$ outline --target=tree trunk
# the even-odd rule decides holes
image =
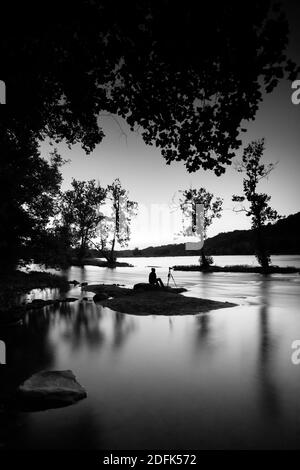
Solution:
[[[261,265],[263,273],[268,273],[269,269],[270,259],[266,249],[263,235],[262,230],[262,226],[259,226],[256,231],[257,247],[257,252],[256,256],[260,265]]]
[[[86,252],[86,249],[85,244],[83,240],[81,240],[81,243],[78,252],[78,261],[80,265],[83,265],[84,260]]]
[[[114,204],[115,214],[115,226],[114,235],[111,246],[110,254],[110,258],[108,261],[108,266],[111,267],[115,267],[116,265],[116,259],[114,253],[116,238],[117,235],[119,235],[119,228],[120,230],[119,223],[119,200],[120,199],[116,200]]]
[[[111,266],[115,266],[116,262],[116,260],[114,254],[115,242],[115,236],[112,242],[110,253],[110,258],[109,263]]]
[[[200,263],[201,267],[205,270],[209,268],[209,264],[207,260],[205,254],[203,246],[200,252]]]
[[[107,262],[107,266],[112,268],[116,267],[116,259],[114,255],[114,250],[112,249],[109,250],[111,251],[105,251],[104,249],[100,249],[101,255],[105,258]]]

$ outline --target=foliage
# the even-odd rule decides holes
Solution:
[[[101,111],[123,117],[132,129],[140,126],[143,140],[160,148],[166,161],[183,160],[189,172],[201,168],[214,170],[218,174],[223,173],[240,144],[241,121],[253,119],[264,92],[271,92],[284,75],[293,80],[297,75],[297,68],[285,55],[288,39],[288,25],[282,10],[267,0],[212,2],[198,2],[187,0],[184,4],[165,0],[161,2],[135,0],[128,2],[101,0],[76,0],[72,6],[53,0],[48,8],[27,2],[19,7],[18,18],[12,10],[13,25],[7,20],[0,33],[0,49],[3,77],[7,85],[12,109],[0,123],[1,133],[10,129],[18,135],[23,132],[23,125],[39,139],[46,137],[60,141],[64,139],[71,144],[79,142],[88,153],[105,137],[98,117]]]
[[[251,142],[244,150],[242,160],[237,167],[237,171],[244,174],[243,185],[244,196],[240,196],[234,195],[232,199],[236,202],[242,203],[248,201],[248,209],[244,205],[235,211],[244,211],[248,217],[251,217],[252,228],[256,234],[256,256],[260,265],[267,271],[270,263],[270,257],[265,246],[262,229],[266,224],[278,220],[280,217],[276,211],[270,207],[269,202],[271,197],[264,193],[259,193],[257,189],[258,183],[269,175],[274,168],[276,164],[264,164],[260,162],[265,148],[265,140],[262,139]]]
[[[186,217],[187,216],[191,221],[192,218],[192,232],[196,231],[196,219],[195,221],[196,205],[203,205],[202,229],[204,233],[204,239],[207,235],[207,229],[212,223],[215,218],[220,218],[221,216],[223,200],[218,197],[215,198],[213,194],[202,187],[198,189],[190,189],[181,191],[180,207]]]
[[[205,188],[202,187],[198,189],[190,189],[182,191],[181,190],[180,207],[184,215],[183,224],[187,218],[189,220],[188,227],[183,229],[183,235],[189,235],[196,232],[200,235],[204,242],[207,236],[207,230],[215,218],[220,218],[222,210],[223,200],[218,197],[214,197],[213,193],[208,192]],[[201,257],[200,262],[203,267],[208,267],[213,261],[205,256],[203,246],[201,252]],[[202,210],[197,211],[197,205],[201,205]]]
[[[214,265],[209,269],[213,272],[224,272],[247,273],[261,273],[262,271],[261,267],[256,266],[242,265],[234,265],[218,266]],[[269,273],[279,273],[283,274],[300,273],[300,269],[292,266],[282,267],[277,266],[273,266],[269,268]],[[176,265],[172,268],[176,271],[199,271],[203,270],[201,266],[197,265]]]
[[[99,226],[98,237],[99,239],[95,245],[100,251],[102,255],[106,258],[109,264],[113,266],[116,262],[115,251],[116,241],[122,247],[127,246],[130,236],[130,226],[132,218],[136,215],[137,207],[137,203],[128,199],[128,191],[122,187],[120,180],[116,178],[111,185],[108,185],[106,195],[107,199],[106,204],[106,214],[100,221]]]
[[[80,181],[73,179],[71,189],[62,194],[61,203],[61,211],[62,225],[69,234],[71,244],[78,249],[78,258],[81,262],[86,254],[91,240],[96,237],[98,227],[100,222],[103,217],[100,212],[100,206],[104,203],[107,191],[98,184],[97,185],[95,180],[85,181]]]
[[[32,139],[19,142],[17,146],[9,139],[5,140],[4,135],[0,140],[1,166],[0,177],[0,248],[2,260],[0,268],[4,270],[15,267],[18,262],[28,263],[32,260],[34,252],[37,253],[37,246],[34,247],[34,241],[45,239],[47,226],[51,217],[55,216],[56,208],[56,198],[61,182],[60,168],[64,162],[55,149],[47,160],[41,157]]]
[[[72,189],[61,194],[60,215],[56,225],[56,230],[60,230],[60,234],[64,236],[63,240],[76,250],[78,259],[81,264],[91,248],[100,251],[101,256],[105,257],[110,265],[114,265],[116,261],[115,250],[116,241],[122,247],[126,246],[130,237],[130,223],[137,210],[137,204],[128,199],[128,192],[123,188],[119,179],[115,179],[113,183],[106,188],[102,188],[95,180],[85,181],[72,180]]]

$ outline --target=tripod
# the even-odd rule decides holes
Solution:
[[[170,279],[172,279],[175,286],[176,288],[177,286],[175,280],[172,273],[171,274],[171,269],[173,269],[169,267],[168,276],[167,287],[168,285],[169,287]]]

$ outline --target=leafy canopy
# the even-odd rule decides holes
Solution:
[[[104,111],[123,117],[132,129],[140,128],[145,143],[158,146],[167,163],[183,160],[189,172],[202,168],[214,170],[217,175],[223,173],[240,144],[239,134],[242,129],[242,121],[254,118],[263,93],[272,91],[282,77],[296,78],[296,66],[284,56],[288,38],[288,27],[286,19],[278,6],[271,7],[271,2],[267,0],[213,2],[188,0],[184,2],[140,0],[126,2],[106,0],[77,0],[70,5],[55,0],[38,5],[27,2],[21,6],[16,17],[13,5],[0,32],[0,54],[3,78],[7,84],[9,105],[0,120],[0,133],[9,130],[17,139],[24,130],[32,132],[39,140],[48,137],[58,141],[65,139],[70,145],[79,142],[88,153],[104,138],[99,112]]]
[[[79,258],[82,259],[85,255],[92,239],[96,237],[100,221],[104,218],[100,210],[101,205],[105,202],[107,191],[93,180],[87,181],[80,181],[72,179],[72,189],[68,190],[62,194],[61,201],[61,212],[62,226],[68,228],[70,233],[73,247],[79,249]]]
[[[128,191],[123,187],[119,178],[116,178],[111,185],[108,185],[106,195],[106,207],[104,207],[103,216],[99,224],[98,239],[95,245],[106,259],[111,262],[114,262],[115,255],[114,254],[116,242],[122,247],[127,246],[130,239],[131,233],[130,227],[132,219],[137,213],[138,205],[135,201],[130,200]]]
[[[203,232],[203,238],[205,239],[207,235],[207,230],[215,218],[221,218],[223,199],[215,196],[204,188],[202,187],[198,189],[190,189],[181,191],[180,206],[185,219],[187,218],[192,221],[187,230],[186,235],[190,230],[190,226],[195,233],[197,220],[196,219],[196,205],[202,205],[202,209],[200,218],[201,228]]]

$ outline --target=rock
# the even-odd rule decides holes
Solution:
[[[152,291],[160,292],[179,293],[185,292],[188,290],[184,288],[178,288],[167,286],[162,287],[149,284],[150,283],[139,283],[134,285],[133,289],[136,291],[145,291],[143,292]]]
[[[76,381],[76,377],[71,370],[65,370],[63,371],[42,371],[33,375],[22,384],[19,387],[17,393],[17,401],[19,405],[22,408],[33,410],[37,410],[70,405],[84,398],[86,398],[87,394],[84,388]]]
[[[73,284],[75,286],[81,284],[76,280],[72,280],[74,281],[69,281],[69,284]]]
[[[133,286],[134,291],[135,290],[145,291],[149,291],[158,290],[159,288],[159,287],[154,285],[154,286],[148,283],[138,283]]]
[[[106,293],[102,292],[104,293],[99,293],[94,296],[93,298],[94,302],[102,301],[103,300],[107,300],[109,297]]]
[[[65,303],[70,303],[78,300],[78,298],[74,298],[70,297],[69,298],[61,299],[58,300],[58,302]]]
[[[105,294],[109,297],[118,297],[128,295],[133,295],[134,291],[131,289],[121,287],[115,284],[98,284],[96,285],[89,285],[86,290],[87,291],[93,292],[96,294]]]

